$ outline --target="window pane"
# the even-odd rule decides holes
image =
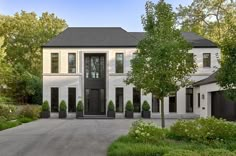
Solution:
[[[104,78],[105,76],[105,60],[104,56],[100,56],[100,78]]]
[[[123,73],[123,53],[116,53],[116,73]]]
[[[123,112],[123,88],[116,88],[116,112]]]
[[[69,54],[68,55],[68,68],[69,66],[68,72],[71,73],[76,73],[76,54],[75,53],[71,53]]]
[[[71,112],[76,112],[76,88],[68,88],[68,111]]]
[[[209,53],[204,53],[203,56],[203,67],[210,67],[211,65],[211,54]]]
[[[86,56],[85,59],[85,64],[86,62],[85,67],[86,78],[89,78],[90,77],[89,73],[90,75],[89,69],[90,71],[90,57]]]
[[[59,95],[58,88],[51,88],[51,112],[58,112],[59,99]]]
[[[193,88],[186,88],[186,112],[193,112]]]
[[[200,93],[198,93],[198,107],[200,107]]]
[[[51,73],[58,73],[59,69],[58,71],[58,66],[59,60],[58,53],[51,53]]]
[[[176,102],[177,101],[176,98],[176,92],[175,95],[173,95],[169,96],[169,112],[176,112],[177,108],[176,110],[177,107],[175,106],[177,105]]]
[[[159,112],[160,110],[160,101],[159,103],[160,100],[153,95],[152,96],[152,112]]]
[[[133,98],[134,112],[140,112],[141,98],[140,99],[141,94],[140,90],[139,90],[135,88],[133,88]]]

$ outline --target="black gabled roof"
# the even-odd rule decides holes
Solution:
[[[69,27],[64,31],[51,40],[42,47],[136,47],[139,41],[143,39],[145,35],[145,32],[128,32],[123,29],[119,27]],[[193,47],[198,48],[203,47],[210,48],[217,47],[214,43],[202,37],[201,37],[194,33],[188,32],[182,32],[183,36]]]
[[[138,40],[123,29],[119,27],[69,27],[64,31],[50,41],[46,44],[45,43],[44,47],[136,47]]]
[[[214,73],[207,78],[196,82],[192,85],[194,86],[199,86],[213,83],[217,82],[216,78],[217,72]]]

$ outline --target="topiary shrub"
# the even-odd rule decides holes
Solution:
[[[83,102],[80,100],[77,104],[77,112],[83,112]]]
[[[67,106],[65,101],[63,99],[60,103],[60,111],[62,112],[66,112],[67,110]]]
[[[150,111],[150,107],[149,103],[145,100],[142,105],[142,110],[145,111]]]
[[[222,149],[208,149],[204,150],[201,154],[201,156],[236,156],[236,154],[235,154],[232,152],[228,150]]]
[[[42,111],[49,111],[50,110],[48,101],[47,100],[43,102],[42,107]]]
[[[114,111],[115,107],[114,109],[114,104],[112,100],[110,100],[108,104],[108,111]]]
[[[125,109],[127,111],[133,112],[134,108],[132,103],[129,99],[129,101],[127,101]]]
[[[163,155],[165,156],[202,156],[196,152],[190,150],[178,149],[177,150],[173,150],[169,152],[166,154]]]
[[[204,143],[209,143],[213,141],[227,142],[229,140],[236,140],[236,125],[232,123],[226,121],[222,119],[217,119],[213,117],[209,117],[211,118],[201,118],[193,120],[180,120],[170,127],[170,137],[176,139],[180,140],[181,139],[201,142]]]

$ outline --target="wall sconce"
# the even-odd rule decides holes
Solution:
[[[202,95],[202,99],[205,99],[205,95],[203,93]]]

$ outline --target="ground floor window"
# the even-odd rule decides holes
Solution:
[[[116,88],[116,112],[123,112],[123,88]]]
[[[141,96],[140,98],[141,94],[141,91],[136,88],[133,88],[133,98],[134,112],[140,112],[141,100]]]
[[[193,112],[193,88],[186,88],[186,112]]]
[[[177,112],[177,102],[176,93],[171,93],[173,94],[169,95],[169,112]]]
[[[76,112],[76,88],[68,88],[68,111],[71,112]]]
[[[200,107],[200,93],[198,93],[198,107]]]
[[[152,112],[160,112],[160,100],[153,95],[152,96]]]
[[[59,98],[59,89],[54,87],[55,88],[51,88],[51,112],[58,112]]]

